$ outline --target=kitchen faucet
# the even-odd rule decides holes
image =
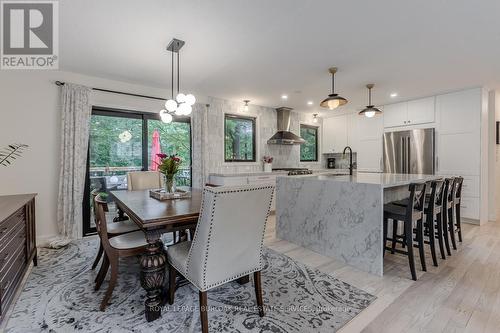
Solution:
[[[352,175],[353,175],[353,167],[352,154],[352,150],[350,146],[346,146],[343,151],[343,156],[345,159],[346,150],[349,150],[349,174]]]

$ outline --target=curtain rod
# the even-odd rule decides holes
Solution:
[[[110,93],[119,94],[137,97],[152,99],[166,101],[166,100],[167,99],[158,97],[145,95],[130,93],[112,90],[97,88],[92,88],[92,90]],[[65,83],[66,82],[56,81],[55,80],[55,84],[58,86],[63,86]]]

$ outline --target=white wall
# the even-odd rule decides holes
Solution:
[[[28,143],[29,148],[23,156],[8,168],[0,167],[0,195],[6,195],[32,192],[37,194],[37,236],[39,245],[57,234],[56,213],[59,177],[60,121],[60,88],[53,83],[57,80],[76,83],[101,88],[160,97],[169,96],[169,90],[142,86],[63,71],[2,71],[0,78],[0,146],[12,143]],[[233,102],[196,95],[198,102],[211,104],[210,113],[213,128],[210,146],[214,149],[215,162],[209,168],[209,172],[231,171],[262,170],[261,162],[250,164],[223,163],[223,113],[241,113],[241,102]],[[276,166],[289,166],[320,167],[321,163],[299,164],[299,146],[267,146],[266,141],[276,132],[276,113],[274,109],[251,105],[249,113],[258,117],[258,147],[257,160],[264,155],[274,155]],[[92,95],[92,105],[149,112],[157,112],[164,106],[162,101],[94,91]],[[292,113],[292,130],[298,135],[300,122],[308,123],[312,122],[312,115]]]
[[[0,167],[0,195],[34,192],[38,193],[37,202],[37,235],[39,243],[57,234],[56,217],[59,171],[60,117],[59,96],[60,88],[53,83],[57,80],[72,82],[90,86],[156,96],[168,96],[168,92],[162,89],[140,86],[67,72],[55,71],[3,71],[0,75],[0,146],[12,143],[24,143],[30,146],[22,158],[18,160],[10,167]],[[94,92],[92,98],[94,105],[146,111],[157,111],[163,105],[161,101],[150,100],[106,93]]]

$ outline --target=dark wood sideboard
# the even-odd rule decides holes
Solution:
[[[36,267],[37,264],[36,234],[35,232],[35,198],[36,194],[24,194],[18,195],[0,196],[0,323],[4,318],[7,310],[28,269],[31,259]]]

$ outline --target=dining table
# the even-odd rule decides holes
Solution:
[[[163,244],[160,237],[165,233],[195,229],[200,211],[202,195],[202,189],[182,188],[192,193],[189,197],[161,200],[150,197],[150,190],[141,190],[133,191],[125,190],[109,191],[111,199],[116,203],[118,210],[126,214],[144,232],[148,247],[140,259],[140,280],[142,288],[146,291],[145,308],[145,317],[148,322],[158,319],[161,315],[161,308],[164,303],[165,270],[167,261]]]

